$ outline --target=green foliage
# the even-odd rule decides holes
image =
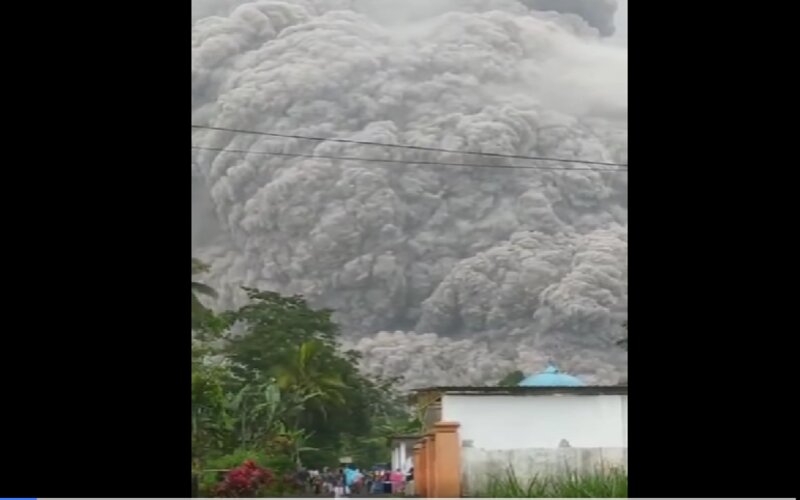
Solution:
[[[498,383],[499,386],[517,386],[525,377],[524,373],[520,370],[516,370],[511,372],[502,378]]]
[[[334,449],[340,447],[342,435],[366,436],[370,433],[373,416],[392,411],[391,391],[387,391],[383,381],[365,379],[358,371],[358,355],[354,352],[342,352],[338,342],[339,328],[331,319],[332,310],[312,310],[301,296],[283,297],[275,293],[245,288],[251,302],[240,309],[223,314],[226,323],[243,325],[248,334],[230,339],[227,349],[229,356],[241,366],[240,371],[255,373],[264,378],[274,377],[283,392],[294,394],[305,400],[303,409],[290,424],[314,431],[311,447]]]
[[[238,448],[231,452],[211,458],[205,464],[204,470],[199,474],[200,482],[200,494],[205,497],[210,497],[213,487],[221,481],[225,472],[234,468],[240,465],[247,460],[251,460],[261,466],[268,468],[268,458],[265,451],[253,450]]]
[[[228,470],[238,466],[247,460],[251,460],[262,467],[268,467],[269,458],[265,450],[241,448],[235,448],[232,452],[221,455],[209,460],[206,466],[207,469],[218,470]]]
[[[331,355],[336,344],[337,327],[330,319],[332,311],[326,310],[313,311],[301,296],[283,297],[273,292],[263,292],[250,288],[244,288],[251,302],[236,311],[225,312],[221,316],[229,326],[237,323],[244,324],[249,334],[229,339],[228,351],[233,359],[256,372],[269,373],[286,360],[297,356],[298,346],[310,341],[319,341],[326,349],[326,354]]]
[[[318,451],[318,449],[308,444],[313,432],[309,432],[304,429],[291,428],[281,424],[277,430],[275,438],[273,438],[273,446],[277,443],[282,449],[278,450],[280,455],[288,456],[291,462],[299,466],[302,464],[301,458],[301,454],[314,451]]]
[[[383,463],[387,462],[390,455],[390,449],[385,437],[378,435],[362,436],[358,437],[346,434],[342,444],[341,452],[342,456],[351,456],[356,464],[363,464],[367,466],[377,463]]]
[[[274,371],[279,387],[285,390],[293,390],[304,396],[314,395],[313,401],[318,402],[318,406],[324,414],[324,404],[340,406],[345,404],[345,399],[342,391],[347,388],[338,373],[334,371],[325,363],[327,355],[326,346],[317,340],[302,342],[294,356],[277,365]]]
[[[292,419],[302,411],[306,398],[293,394],[282,394],[280,389],[272,380],[261,384],[253,382],[244,384],[238,392],[228,396],[228,408],[234,416],[234,433],[238,446],[249,448],[256,447],[259,443],[263,446],[267,438],[275,433],[284,420]]]
[[[226,397],[223,387],[228,374],[222,368],[205,365],[201,360],[193,360],[192,369],[191,391],[192,405],[192,442],[193,460],[196,468],[202,466],[203,458],[224,447],[226,437],[231,427],[232,423],[226,407]]]
[[[353,351],[342,351],[339,342],[339,329],[331,319],[332,310],[312,310],[301,296],[284,297],[276,293],[244,288],[250,301],[239,309],[216,314],[199,303],[196,296],[207,290],[193,281],[192,328],[193,332],[192,410],[193,418],[193,463],[195,470],[230,469],[250,460],[279,474],[291,472],[298,464],[316,468],[336,466],[340,456],[351,455],[361,463],[387,462],[390,454],[388,436],[392,434],[406,434],[419,427],[419,422],[409,416],[405,402],[393,388],[397,381],[365,378],[358,370],[359,354]],[[204,493],[219,479],[215,473],[204,473],[200,475]],[[193,259],[193,275],[207,271],[207,266]]]
[[[485,488],[476,492],[471,492],[472,497],[495,498],[624,498],[628,497],[627,486],[627,474],[624,470],[613,469],[609,471],[598,470],[594,473],[580,475],[573,472],[558,476],[534,477],[527,480],[521,480],[510,466],[504,475],[489,477]]]
[[[371,431],[368,435],[362,436],[346,435],[343,440],[342,455],[352,457],[356,463],[365,464],[385,463],[390,459],[391,437],[400,436],[418,435],[422,433],[422,425],[419,419],[399,410],[396,415],[388,416],[374,416]]]

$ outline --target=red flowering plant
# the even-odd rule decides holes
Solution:
[[[273,473],[268,469],[261,467],[251,460],[246,460],[242,465],[231,470],[227,473],[224,480],[215,488],[214,493],[216,497],[243,498],[252,498],[259,497],[263,491],[271,486],[275,479]]]

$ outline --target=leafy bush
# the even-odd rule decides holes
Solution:
[[[228,454],[216,457],[208,460],[207,465],[207,469],[232,469],[243,464],[244,462],[249,460],[263,467],[269,467],[266,453],[262,451],[237,448]]]
[[[223,455],[208,459],[205,465],[205,469],[200,476],[200,490],[201,496],[209,497],[213,494],[214,488],[224,480],[225,472],[217,472],[220,471],[229,471],[239,466],[249,460],[262,467],[270,469],[269,462],[264,452],[249,450],[239,448],[228,454]]]
[[[221,497],[244,498],[251,498],[263,496],[266,491],[273,484],[275,480],[274,474],[268,469],[261,467],[251,460],[246,460],[242,465],[233,469],[225,475],[225,480],[214,489],[214,496]]]
[[[209,459],[205,470],[200,477],[200,494],[205,497],[218,496],[228,496],[218,494],[218,488],[226,483],[227,477],[230,473],[249,462],[253,463],[256,467],[269,471],[273,479],[266,487],[266,489],[260,492],[261,496],[272,496],[292,492],[297,489],[291,475],[294,470],[294,463],[289,456],[271,456],[263,451],[243,449],[239,448],[228,454]],[[268,492],[272,495],[264,495]]]
[[[265,465],[271,469],[277,474],[283,475],[292,473],[295,469],[295,464],[290,457],[286,456],[274,456],[266,459]]]

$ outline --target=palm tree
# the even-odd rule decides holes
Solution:
[[[217,292],[211,287],[200,282],[192,281],[192,293],[193,301],[199,302],[197,298],[197,293],[214,298],[217,298]],[[207,272],[211,267],[195,258],[192,258],[192,276],[193,276]]]
[[[337,374],[329,370],[329,366],[321,358],[322,344],[317,341],[309,341],[301,344],[296,355],[281,366],[276,367],[275,372],[277,383],[281,389],[293,391],[302,395],[317,394],[316,400],[322,403],[329,403],[342,406],[345,402],[342,391],[348,387]],[[325,414],[324,405],[318,404],[324,415]]]
[[[304,408],[305,402],[319,395],[313,394],[302,396],[282,394],[277,385],[272,381],[260,384],[247,384],[234,396],[229,398],[228,405],[232,414],[236,416],[236,425],[239,442],[242,447],[246,448],[274,434],[279,433],[278,429],[283,429],[285,421],[293,420]]]
[[[211,287],[202,283],[192,280],[192,311],[193,321],[195,317],[200,321],[207,316],[208,310],[199,300],[198,295],[199,294],[214,298],[218,296],[216,291]],[[194,258],[192,258],[192,276],[206,272],[209,268],[209,266]],[[198,326],[193,323],[193,327]]]
[[[217,298],[217,292],[209,286],[193,280],[192,283],[192,306],[191,310],[192,326],[192,331],[197,334],[200,338],[204,338],[208,335],[213,334],[218,334],[224,327],[224,322],[215,316],[213,312],[202,304],[198,297],[198,294],[214,298]],[[209,266],[192,257],[192,276],[206,272],[209,268]]]

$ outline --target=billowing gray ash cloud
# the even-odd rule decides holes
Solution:
[[[597,29],[602,36],[610,36],[615,33],[614,18],[617,8],[617,4],[616,0],[522,0],[522,3],[534,10],[545,11],[550,10],[566,14],[573,14],[578,16],[591,26]]]
[[[522,170],[419,165],[415,161],[495,165],[521,164],[552,167],[564,164],[281,138],[196,129],[192,142],[209,150],[193,150],[193,243],[196,255],[213,265],[208,282],[222,292],[220,307],[236,305],[240,285],[304,294],[314,305],[334,308],[350,345],[364,352],[365,371],[406,377],[407,385],[491,383],[511,369],[538,370],[548,357],[593,382],[614,383],[626,370],[626,355],[612,344],[627,310],[627,173],[584,170]],[[409,1],[299,0],[245,2],[196,0],[193,18],[193,123],[217,127],[485,152],[627,163],[627,52],[603,42],[600,19],[610,3],[597,2],[597,20],[586,14],[535,11],[514,0]],[[398,165],[318,158],[266,155],[262,152],[392,159],[408,163]]]

